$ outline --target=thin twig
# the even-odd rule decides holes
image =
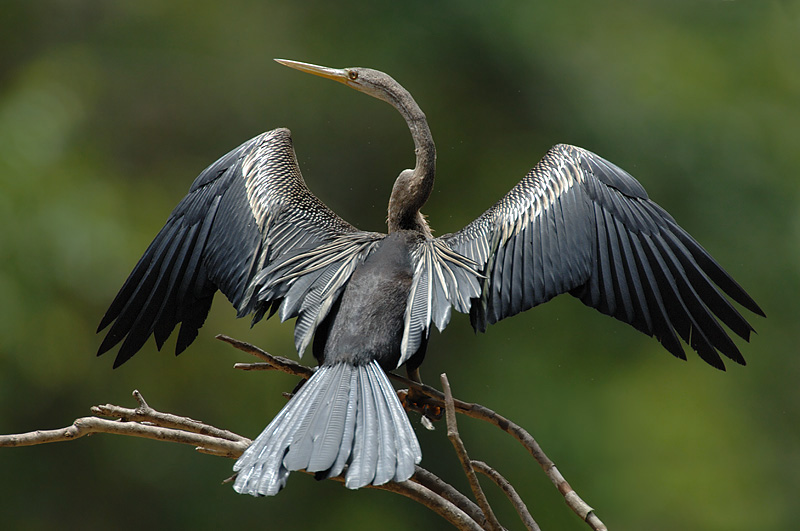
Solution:
[[[426,487],[418,483],[409,480],[400,483],[390,482],[378,486],[372,485],[368,485],[367,487],[399,493],[426,506],[447,520],[453,525],[460,530],[469,531],[481,531],[482,527],[467,514],[454,504]]]
[[[494,481],[503,491],[512,503],[527,529],[531,531],[540,531],[539,527],[528,510],[526,505],[508,480],[493,468],[483,461],[472,460],[471,464],[475,470],[482,473]]]
[[[485,520],[485,516],[478,505],[452,486],[431,472],[417,465],[415,473],[411,479],[416,482],[428,488],[449,501],[466,513],[475,521],[482,524]]]
[[[445,405],[447,429],[447,435],[453,445],[467,477],[472,491],[486,518],[486,524],[491,531],[500,531],[502,527],[496,517],[481,487],[473,468],[465,446],[461,439],[458,431],[452,394],[449,382],[447,377],[444,373],[440,376],[445,396]]]
[[[240,350],[255,356],[263,360],[273,369],[278,370],[307,379],[314,373],[313,369],[303,365],[285,357],[271,355],[267,352],[251,344],[230,337],[219,333],[215,338],[230,344]],[[246,368],[242,366],[252,364],[237,364],[238,368]],[[249,371],[254,368],[248,367]]]

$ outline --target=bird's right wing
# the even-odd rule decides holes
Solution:
[[[724,296],[723,292],[749,310],[764,315],[756,303],[705,250],[660,207],[649,199],[643,187],[627,172],[585,149],[559,144],[551,149],[537,166],[499,202],[459,232],[439,238],[455,251],[476,263],[483,277],[480,297],[473,300],[470,312],[473,326],[482,332],[490,324],[552,299],[556,295],[569,292],[588,305],[629,324],[649,335],[654,336],[675,356],[686,358],[677,336],[683,338],[709,365],[725,368],[717,351],[742,364],[745,360],[719,321],[747,340],[752,327]]]
[[[264,308],[275,302],[274,298],[257,296],[249,285],[260,271],[301,250],[324,249],[317,257],[325,263],[325,245],[347,235],[367,235],[349,240],[356,248],[350,260],[361,260],[365,254],[356,252],[364,240],[379,239],[382,235],[363,233],[339,217],[309,191],[300,173],[288,129],[275,129],[248,141],[219,159],[199,175],[137,264],[102,319],[98,331],[111,325],[99,349],[99,355],[123,341],[114,364],[119,365],[135,354],[152,333],[159,349],[177,325],[181,324],[175,353],[180,353],[194,340],[208,313],[214,293],[219,289],[226,295],[241,316],[254,312],[263,314]],[[341,277],[356,266],[341,258],[332,262],[342,286],[349,279]],[[327,296],[339,294],[334,288]],[[308,310],[321,311],[323,305]]]

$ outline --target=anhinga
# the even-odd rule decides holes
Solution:
[[[311,342],[319,367],[236,463],[236,491],[256,495],[275,495],[285,484],[289,471],[304,469],[325,478],[344,474],[349,488],[409,479],[422,453],[407,416],[385,373],[405,364],[412,375],[422,362],[431,325],[441,330],[449,323],[451,308],[468,314],[476,331],[565,293],[656,338],[675,356],[685,359],[679,336],[711,366],[725,368],[719,353],[743,365],[745,360],[720,322],[747,341],[753,328],[724,295],[756,314],[764,315],[758,305],[668,213],[650,199],[642,186],[628,173],[586,149],[557,144],[504,198],[460,231],[434,238],[420,210],[431,194],[435,170],[435,147],[425,116],[408,91],[383,72],[365,68],[334,69],[279,59],[280,64],[337,81],[393,105],[407,121],[415,145],[416,165],[397,176],[388,205],[388,234],[361,231],[339,217],[311,193],[301,176],[288,129],[271,130],[239,146],[203,171],[143,255],[100,323],[99,330],[111,325],[98,353],[104,353],[122,341],[114,366],[124,363],[153,335],[159,350],[178,323],[177,354],[194,340],[207,315],[216,290],[222,291],[242,316],[254,314],[253,323],[277,311],[282,321],[296,316],[295,343],[300,355]]]

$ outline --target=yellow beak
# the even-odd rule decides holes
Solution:
[[[348,85],[349,77],[347,71],[343,69],[337,69],[284,59],[273,59],[277,62],[285,66],[304,72],[343,83]]]

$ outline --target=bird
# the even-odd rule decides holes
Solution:
[[[351,489],[410,479],[422,457],[419,441],[387,373],[402,366],[417,381],[432,327],[444,330],[454,310],[468,315],[476,331],[566,293],[654,338],[676,357],[687,359],[681,339],[709,365],[724,371],[723,357],[744,365],[745,359],[724,326],[748,342],[754,329],[736,305],[764,317],[759,305],[673,217],[651,199],[641,184],[623,169],[587,150],[566,144],[555,145],[502,199],[460,230],[435,237],[421,210],[432,193],[437,154],[426,116],[409,92],[389,75],[367,67],[333,68],[276,58],[284,66],[334,81],[391,104],[404,118],[414,142],[415,166],[398,173],[389,198],[386,233],[360,230],[337,215],[312,193],[301,174],[289,129],[279,128],[263,133],[222,156],[198,176],[131,272],[100,322],[97,333],[109,328],[98,349],[98,356],[120,344],[113,368],[125,363],[153,336],[159,351],[179,324],[175,353],[180,354],[195,340],[218,290],[226,296],[241,318],[250,315],[254,324],[277,313],[282,322],[295,317],[294,342],[300,357],[310,344],[318,367],[235,463],[235,491],[256,496],[276,495],[286,484],[290,471],[305,470],[320,479],[344,475],[345,486]]]

